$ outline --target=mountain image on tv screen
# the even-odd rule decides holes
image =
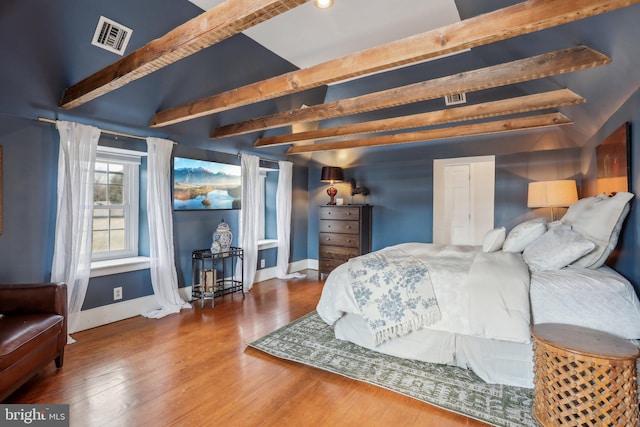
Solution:
[[[197,210],[220,209],[241,209],[241,166],[195,159],[174,157],[173,186],[173,204],[174,210]]]

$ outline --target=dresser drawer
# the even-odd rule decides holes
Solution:
[[[322,233],[339,233],[358,234],[360,229],[358,221],[351,221],[329,220],[321,220],[319,226],[319,231]]]
[[[319,250],[319,259],[334,259],[347,261],[350,258],[360,255],[358,248],[349,248],[345,247],[335,246],[320,245]]]
[[[343,260],[321,259],[319,261],[319,272],[322,274],[327,274],[331,272],[333,270],[340,265],[344,264],[347,261]]]
[[[321,207],[319,217],[322,220],[332,219],[343,220],[354,220],[358,221],[360,218],[360,209],[357,207]]]
[[[320,233],[320,245],[327,245],[348,247],[359,248],[359,237],[356,235],[347,234],[325,233]]]
[[[371,252],[371,205],[351,205],[329,206],[325,205],[319,207],[319,248],[318,265],[320,276],[328,274],[337,267],[350,259]]]

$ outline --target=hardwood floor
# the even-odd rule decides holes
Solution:
[[[243,299],[240,293],[216,299],[216,308],[194,304],[194,308],[157,320],[140,316],[75,334],[76,343],[67,346],[63,368],[57,371],[53,363],[3,403],[70,404],[71,427],[118,426],[341,426],[383,426],[396,425],[445,426],[485,426],[480,422],[448,412],[381,388],[296,363],[278,359],[246,346],[250,342],[315,309],[323,285],[315,271],[308,271],[309,279],[271,280],[259,283]]]

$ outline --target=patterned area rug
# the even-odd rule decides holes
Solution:
[[[314,311],[291,323],[249,344],[252,347],[283,359],[294,361],[388,389],[448,410],[497,426],[538,426],[531,414],[533,390],[519,387],[487,384],[471,371],[455,367],[403,359],[374,352],[351,343],[335,339],[332,329]]]

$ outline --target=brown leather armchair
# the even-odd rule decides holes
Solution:
[[[65,283],[40,283],[38,284],[0,284],[0,319],[0,403],[4,400],[50,362],[54,360],[57,368],[62,368],[65,345],[67,341],[67,288]]]

